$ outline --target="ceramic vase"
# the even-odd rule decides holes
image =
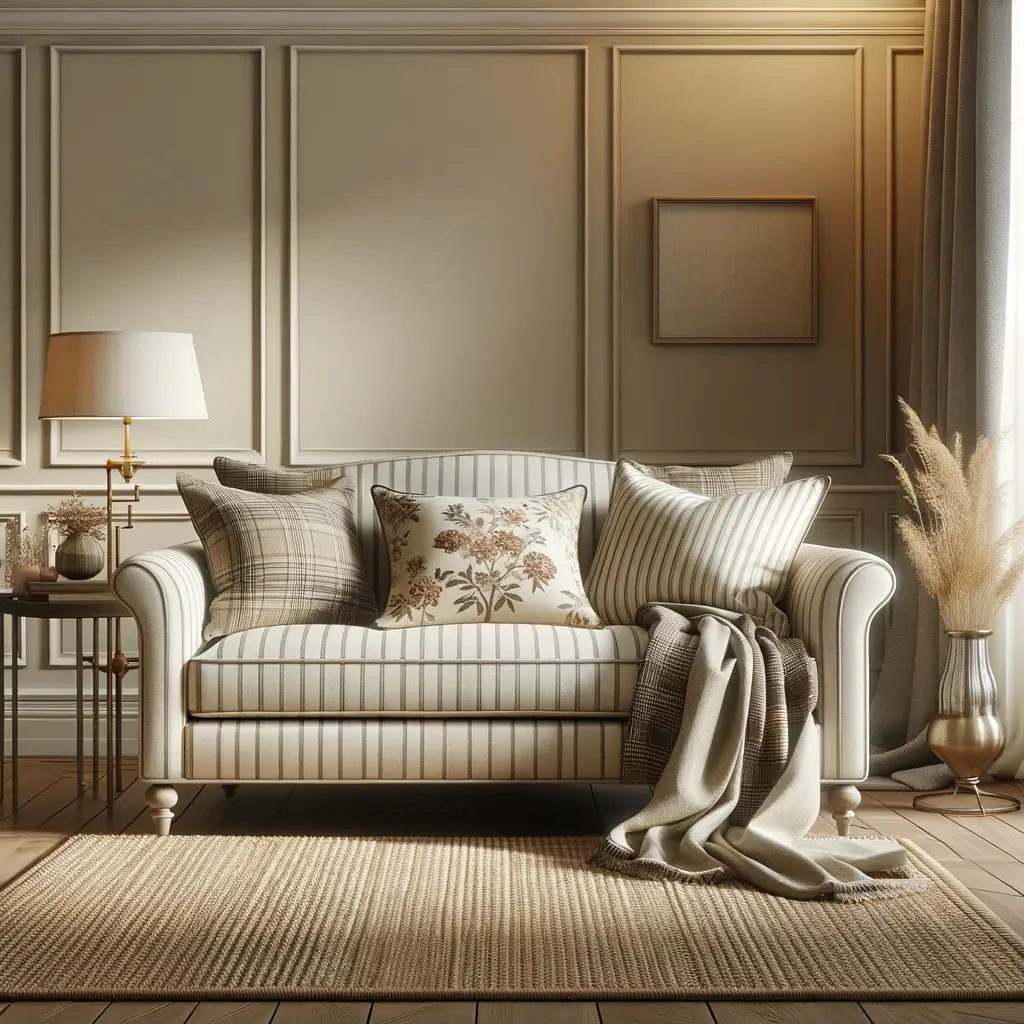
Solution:
[[[94,578],[104,567],[104,548],[100,541],[86,533],[68,535],[56,549],[54,560],[57,571],[66,579],[79,581]]]

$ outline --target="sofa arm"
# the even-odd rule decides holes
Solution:
[[[883,559],[865,552],[804,544],[793,565],[781,605],[789,617],[793,634],[803,640],[808,650],[817,661],[819,680],[818,716],[822,734],[822,777],[824,782],[856,782],[868,775],[869,632],[873,618],[895,593],[896,581],[892,568]]]
[[[186,720],[183,668],[203,645],[202,630],[214,592],[201,543],[193,542],[175,547],[139,553],[128,558],[114,572],[112,586],[115,596],[131,610],[138,624],[140,657],[139,708],[140,774],[143,779],[157,781],[181,778],[183,737]]]

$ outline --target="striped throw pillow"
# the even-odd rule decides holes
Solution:
[[[701,496],[648,476],[640,466],[624,460],[617,463],[608,515],[585,586],[595,611],[606,624],[633,624],[638,608],[649,602],[693,604],[750,614],[781,636],[789,635],[788,621],[776,604],[783,592],[790,567],[831,483],[827,476],[803,479],[765,490],[717,498]]]
[[[793,455],[788,451],[758,460],[733,466],[707,466],[699,467],[677,466],[639,466],[647,475],[695,493],[714,498],[767,489],[783,485],[792,465]]]
[[[213,466],[219,482],[224,486],[262,494],[289,495],[316,488],[327,487],[344,475],[344,467],[328,467],[299,470],[272,468],[239,460],[219,456],[214,459]]]
[[[177,486],[205,551],[212,580],[216,591],[202,637],[209,639],[258,627],[288,624],[325,623],[370,625],[376,616],[375,599],[360,560],[358,537],[353,515],[355,481],[343,478],[331,486],[287,496],[256,494],[202,480],[185,473],[178,473]]]

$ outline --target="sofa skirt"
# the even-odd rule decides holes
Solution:
[[[265,780],[297,781],[416,780],[618,780],[626,721],[621,720],[507,719],[435,719],[333,720],[190,719],[184,734],[184,778],[198,781]]]

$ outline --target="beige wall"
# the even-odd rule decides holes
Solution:
[[[136,424],[146,510],[127,550],[178,542],[191,532],[172,484],[177,467],[206,473],[215,452],[300,466],[404,451],[470,447],[522,448],[666,462],[729,462],[784,448],[795,450],[798,473],[828,472],[835,482],[814,539],[889,551],[895,493],[879,454],[895,442],[894,397],[907,373],[920,153],[921,9],[896,5],[702,5],[653,12],[590,3],[543,11],[512,3],[493,13],[466,3],[399,12],[333,9],[296,14],[292,33],[279,10],[225,12],[216,4],[140,4],[118,13],[66,0],[0,11],[0,520],[37,522],[42,508],[73,488],[101,500],[101,462],[120,442],[116,424],[46,425],[35,420],[47,333],[51,331],[125,326],[193,332],[211,410],[209,422]],[[652,342],[652,199],[697,196],[814,196],[818,221],[815,341],[801,344],[669,344]],[[24,692],[28,751],[68,750],[72,633],[29,629]],[[783,301],[767,290],[758,304]]]

